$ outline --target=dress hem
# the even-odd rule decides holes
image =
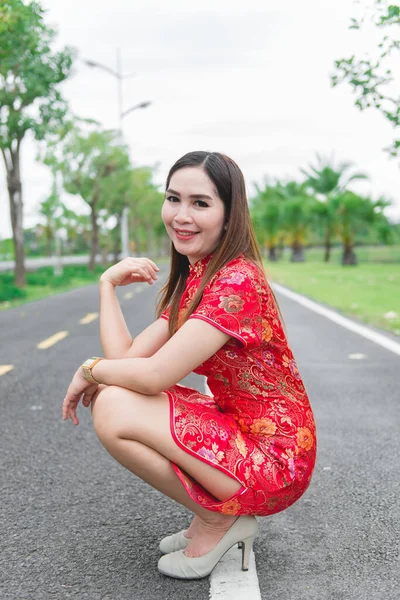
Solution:
[[[219,470],[239,483],[242,487],[230,497],[221,501],[216,498],[215,501],[210,502],[209,506],[221,506],[248,491],[248,489],[240,479],[227,469],[201,456],[183,444],[178,437],[175,430],[174,400],[173,393],[168,390],[164,390],[169,399],[170,409],[170,428],[171,434],[176,444],[183,450],[192,456],[210,466]],[[183,469],[171,461],[171,464],[191,498],[195,500],[191,494],[187,486],[182,475]],[[202,487],[209,496],[214,498],[212,494],[198,482],[191,475],[187,474],[187,476],[194,480],[197,484]],[[208,507],[198,502],[196,502],[206,508]]]

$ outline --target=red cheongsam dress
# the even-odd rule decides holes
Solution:
[[[173,464],[174,469],[191,498],[206,509],[230,515],[269,515],[284,510],[300,498],[309,485],[316,457],[315,423],[307,395],[280,321],[275,301],[268,284],[257,266],[241,255],[224,266],[206,286],[200,305],[190,317],[204,320],[231,336],[227,343],[194,371],[198,374],[206,376],[212,397],[185,386],[177,384],[166,390],[170,403],[170,425],[174,440],[183,450],[229,475],[241,484],[239,491],[226,501],[219,501],[191,477]],[[211,254],[192,265],[180,303],[180,315],[184,312],[199,287]],[[168,308],[161,316],[168,320]]]

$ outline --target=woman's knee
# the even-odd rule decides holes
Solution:
[[[91,410],[94,429],[99,438],[105,436],[116,435],[117,415],[115,399],[119,388],[116,386],[109,386],[102,384],[100,384],[91,403]]]

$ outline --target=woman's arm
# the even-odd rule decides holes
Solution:
[[[100,280],[99,284],[100,298],[100,335],[104,358],[113,359],[124,357],[131,345],[133,341],[125,321],[115,290],[115,286],[110,282],[106,280]]]
[[[92,374],[96,381],[109,385],[115,385],[149,395],[156,394],[168,388],[177,383],[215,353],[232,337],[208,323],[199,319],[189,319],[153,356],[146,358],[127,358],[119,360],[102,360],[93,367]]]
[[[159,270],[156,264],[146,257],[127,257],[118,263],[108,268],[99,279],[100,297],[100,337],[104,356],[108,359],[123,358],[131,353],[133,345],[135,346],[135,356],[140,356],[142,343],[134,343],[127,326],[115,292],[115,287],[129,285],[135,282],[145,282],[152,284],[157,278],[156,274]],[[154,331],[151,332],[152,343],[150,349],[155,347],[154,352],[160,347],[154,341]],[[166,341],[165,335],[161,335],[160,346]],[[149,344],[145,344],[143,350],[148,352]],[[143,341],[142,333],[139,338]],[[160,336],[156,331],[156,338]],[[145,340],[149,337],[145,335]]]
[[[103,351],[103,356],[108,359],[136,358],[141,357],[149,357],[156,353],[168,340],[170,337],[168,325],[168,321],[162,318],[157,319],[133,339],[129,331],[127,326],[115,292],[115,287],[109,281],[100,281],[100,334]]]

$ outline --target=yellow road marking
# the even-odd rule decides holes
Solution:
[[[41,342],[37,345],[37,348],[42,349],[46,349],[50,347],[63,339],[69,335],[69,331],[61,331]]]
[[[14,369],[14,366],[12,365],[0,365],[0,376],[1,376],[5,374]]]
[[[99,314],[97,313],[88,313],[85,317],[80,320],[80,324],[86,324],[90,323],[98,318]]]

